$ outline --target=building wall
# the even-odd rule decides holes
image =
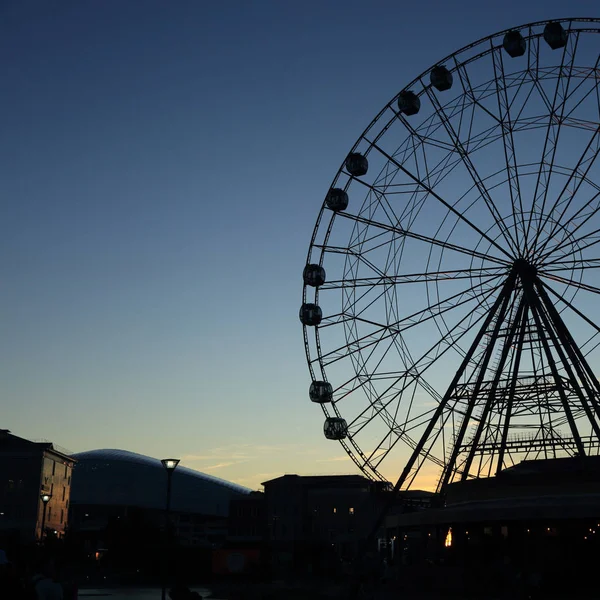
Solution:
[[[367,536],[375,520],[377,508],[380,504],[377,500],[379,496],[373,491],[369,489],[351,487],[332,490],[328,489],[313,489],[308,491],[307,498],[309,512],[311,516],[310,531],[311,538],[329,542],[333,544],[347,546],[339,549],[344,553],[353,553],[356,549],[356,541]]]
[[[49,492],[52,496],[47,506],[45,526],[48,530],[56,531],[59,536],[63,536],[67,529],[72,470],[72,464],[46,450],[43,457],[41,481],[41,491]],[[39,513],[38,520],[39,524],[38,533],[41,533],[41,524],[43,516],[43,504],[40,500],[38,509]]]
[[[0,454],[0,529],[6,534],[16,534],[21,540],[32,541],[35,536],[40,485],[41,453],[37,454],[15,451],[5,451]]]
[[[57,536],[62,536],[67,529],[70,485],[73,460],[53,449],[52,444],[32,442],[14,435],[7,430],[0,430],[0,530],[6,536],[16,536],[21,543],[32,542],[41,535],[41,527],[43,516],[43,504],[40,498],[41,492],[48,492],[53,496],[48,504],[46,516],[46,528],[57,532]]]
[[[231,498],[228,522],[228,536],[227,538],[229,542],[251,543],[260,543],[264,540],[266,533],[266,510],[265,495],[261,492],[252,492],[245,496]]]
[[[325,552],[350,560],[356,555],[359,545],[370,532],[386,497],[386,492],[362,476],[319,476],[303,477],[295,475],[287,475],[264,483],[265,489],[268,541],[276,563],[278,554],[295,563],[316,560],[324,561]],[[319,553],[322,559],[316,558]]]

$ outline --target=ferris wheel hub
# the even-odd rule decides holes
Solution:
[[[514,261],[513,265],[513,269],[517,274],[521,280],[526,279],[532,280],[537,274],[537,268],[526,259],[524,258],[519,258]]]

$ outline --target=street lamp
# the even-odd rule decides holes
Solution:
[[[165,565],[170,567],[170,555],[169,551],[170,533],[170,519],[171,495],[172,475],[181,460],[177,459],[169,458],[167,459],[162,459],[161,462],[167,473],[167,489],[165,513],[165,532],[166,538],[164,556]],[[166,600],[166,578],[171,575],[166,571],[170,571],[170,569],[164,568],[162,591],[162,600]]]
[[[49,502],[52,497],[52,494],[44,492],[40,492],[40,498],[43,504],[43,511],[41,531],[40,539],[43,540],[45,536],[45,526],[47,506]]]

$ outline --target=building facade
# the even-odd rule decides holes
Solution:
[[[0,535],[17,543],[30,543],[42,538],[42,522],[46,533],[61,537],[67,532],[72,473],[75,461],[72,457],[58,450],[50,442],[33,442],[14,435],[9,430],[0,430]],[[50,498],[45,508],[41,498],[41,494],[47,494]]]
[[[329,571],[336,568],[341,561],[351,561],[356,557],[360,546],[371,532],[374,523],[390,493],[388,487],[359,475],[308,476],[285,475],[278,478],[264,482],[266,506],[266,521],[268,544],[273,569],[285,571]]]
[[[227,540],[231,544],[246,545],[260,545],[266,539],[266,502],[264,492],[253,491],[250,494],[236,497],[231,499],[228,522],[228,536]]]

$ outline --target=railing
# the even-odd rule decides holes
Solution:
[[[509,437],[506,442],[505,449],[510,452],[527,451],[539,449],[564,449],[577,450],[577,445],[575,438],[569,437],[540,438],[528,435]],[[500,447],[500,443],[479,443],[475,450],[475,454],[487,454],[496,453]],[[582,445],[587,449],[600,448],[600,440],[594,436],[581,436]],[[472,444],[467,444],[461,447],[461,451],[471,451]]]

